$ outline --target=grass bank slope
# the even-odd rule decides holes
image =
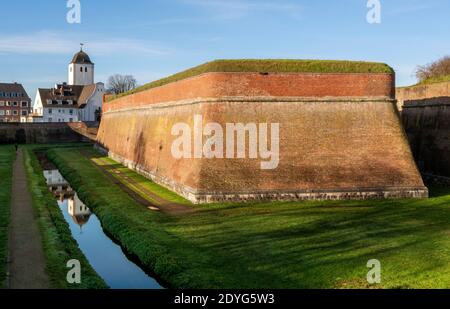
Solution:
[[[6,286],[7,256],[8,230],[10,218],[10,212],[11,194],[13,171],[13,165],[15,158],[15,151],[13,146],[0,146],[0,289]]]
[[[104,226],[122,245],[173,287],[192,288],[429,288],[450,288],[450,188],[432,189],[433,198],[426,200],[303,202],[291,202],[240,204],[223,204],[196,206],[197,211],[190,214],[172,216],[152,212],[137,204],[94,165],[91,160],[75,149],[57,149],[50,151],[50,157],[58,166],[65,177],[71,182],[82,198],[98,215]],[[378,258],[382,267],[382,284],[372,286],[367,283],[367,261]],[[102,156],[91,150],[93,158]]]

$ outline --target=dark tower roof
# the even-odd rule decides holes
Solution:
[[[78,53],[75,54],[71,62],[71,63],[82,64],[93,64],[91,61],[89,56],[81,49]]]

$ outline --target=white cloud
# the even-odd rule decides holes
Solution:
[[[2,40],[0,40],[0,53],[27,54],[62,54],[73,53],[74,49],[79,48],[79,43],[82,41],[90,52],[101,55],[114,54],[143,54],[160,55],[167,54],[170,50],[159,47],[155,44],[137,40],[122,38],[109,38],[75,35],[65,34],[58,32],[41,31],[36,33],[15,35],[2,35]]]

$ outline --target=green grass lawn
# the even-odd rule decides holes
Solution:
[[[7,242],[8,244],[8,232],[10,208],[12,181],[13,165],[15,158],[15,151],[13,146],[6,146],[0,145],[0,288],[4,287],[6,282]]]
[[[424,288],[450,288],[450,188],[431,188],[432,198],[427,200],[304,202],[288,202],[191,206],[197,208],[196,212],[179,216],[173,216],[152,212],[136,203],[76,149],[57,149],[49,151],[49,155],[89,207],[94,210],[101,220],[104,228],[128,250],[133,253],[172,287],[195,288]],[[366,265],[369,259],[378,259],[382,266],[382,284],[369,287],[366,279],[368,269]],[[152,188],[158,187],[149,181],[138,178]],[[155,189],[156,194],[165,190]]]

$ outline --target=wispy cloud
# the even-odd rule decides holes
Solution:
[[[86,36],[79,35],[74,36],[58,32],[42,31],[36,33],[26,34],[2,35],[2,40],[0,40],[0,53],[7,54],[63,54],[72,53],[74,49],[79,48],[79,41],[84,43],[88,46],[89,51],[100,55],[117,54],[141,54],[161,55],[169,53],[169,49],[162,48],[154,44],[138,40],[123,38],[109,38]]]
[[[426,10],[433,9],[434,7],[432,4],[428,3],[410,3],[410,4],[397,7],[391,9],[387,9],[386,12],[387,15],[398,15],[402,14],[420,12]]]

